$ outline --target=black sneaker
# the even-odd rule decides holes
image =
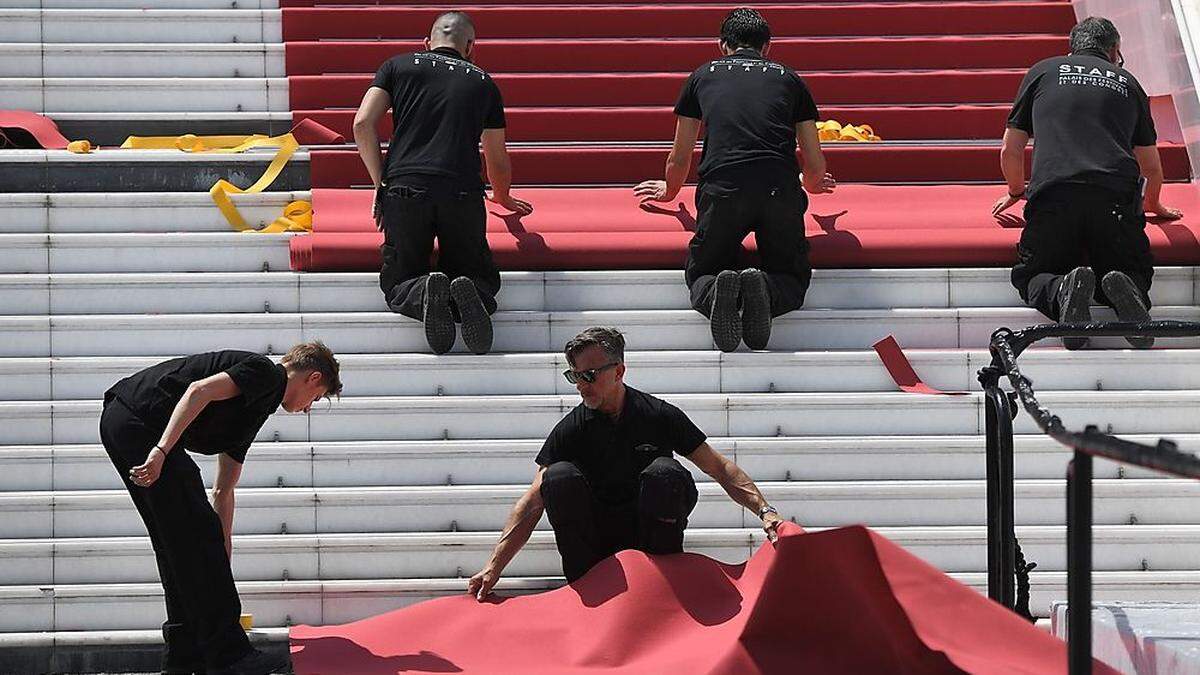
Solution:
[[[756,268],[750,268],[740,272],[742,337],[747,347],[753,350],[761,350],[766,349],[770,337],[772,324],[769,289],[766,274]]]
[[[455,324],[449,307],[450,285],[448,277],[441,272],[433,272],[427,277],[423,308],[423,319],[426,338],[430,347],[435,354],[447,353],[453,346],[455,339]]]
[[[493,341],[493,328],[492,323],[473,282],[468,277],[457,277],[450,285],[450,294],[456,306],[462,322],[462,334],[465,345],[472,353],[480,355],[490,352]]]
[[[291,658],[286,654],[271,654],[253,648],[248,654],[237,661],[223,668],[206,670],[208,675],[270,675],[278,673],[291,673]]]
[[[1115,310],[1120,321],[1139,323],[1150,321],[1151,317],[1139,290],[1131,279],[1125,274],[1119,271],[1111,271],[1104,276],[1101,281],[1102,289]],[[1155,341],[1155,337],[1129,337],[1125,339],[1136,349],[1147,349],[1153,347]]]
[[[713,302],[710,314],[710,322],[712,335],[715,345],[723,352],[734,352],[742,340],[742,324],[738,312],[741,278],[738,272],[726,269],[717,275],[713,291]]]
[[[1060,323],[1085,323],[1091,321],[1090,308],[1095,288],[1095,279],[1093,271],[1087,267],[1077,267],[1064,277],[1058,293],[1060,312]],[[1087,337],[1064,337],[1062,341],[1065,348],[1069,350],[1077,350],[1083,348],[1089,342]]]

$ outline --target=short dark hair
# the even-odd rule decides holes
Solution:
[[[340,396],[343,387],[340,377],[340,366],[332,351],[321,340],[294,345],[284,356],[282,362],[285,367],[297,372],[319,372],[326,387],[326,398],[333,396]]]
[[[574,367],[576,356],[585,349],[591,346],[599,346],[609,358],[618,363],[623,363],[625,341],[621,332],[615,328],[605,327],[590,327],[577,335],[566,344],[564,352],[569,365]]]
[[[1120,41],[1120,35],[1114,24],[1106,18],[1093,16],[1085,18],[1074,26],[1070,34],[1070,48],[1072,53],[1088,49],[1098,49],[1107,53],[1114,49]]]
[[[759,12],[750,8],[741,7],[731,11],[723,21],[720,32],[720,38],[730,49],[747,48],[761,50],[771,38],[771,34],[769,25]]]

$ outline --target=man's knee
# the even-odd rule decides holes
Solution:
[[[672,457],[659,457],[640,473],[640,485],[639,509],[643,514],[667,521],[675,521],[685,518],[695,504],[697,496],[694,480],[690,472],[677,460]]]
[[[573,462],[559,461],[548,466],[542,477],[540,492],[548,516],[552,523],[570,520],[587,514],[590,510],[591,492],[585,476]]]

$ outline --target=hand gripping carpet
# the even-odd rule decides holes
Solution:
[[[569,675],[600,672],[629,674],[732,675],[815,673],[823,675],[906,674],[1043,674],[1067,672],[1065,644],[944,574],[878,534],[858,525],[810,534],[786,523],[776,544],[765,543],[746,563],[729,566],[693,552],[653,557],[630,549],[604,560],[573,585],[535,595],[493,598],[481,604],[467,594],[433,600],[345,625],[321,627],[295,626],[289,634],[296,675],[439,673]],[[1108,675],[1116,672],[1095,661],[1093,672]]]

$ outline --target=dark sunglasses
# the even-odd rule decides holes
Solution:
[[[599,373],[607,369],[618,365],[618,362],[613,362],[596,368],[582,371],[577,371],[569,369],[562,372],[568,383],[575,384],[581,381],[591,384],[595,382]]]

